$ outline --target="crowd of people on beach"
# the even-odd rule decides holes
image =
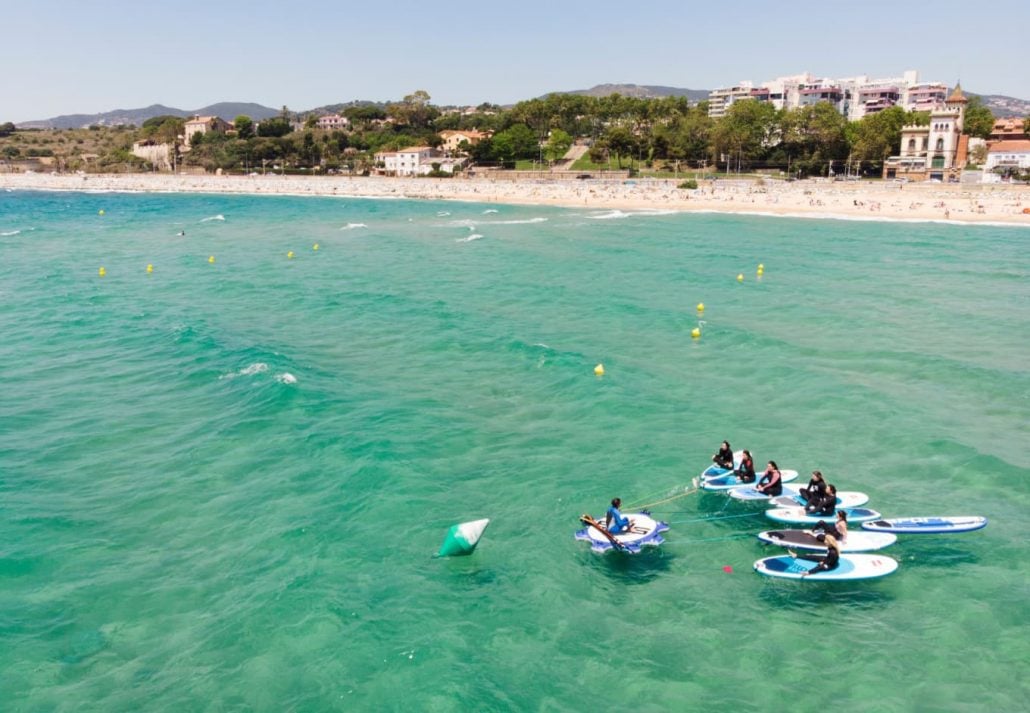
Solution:
[[[375,198],[409,198],[517,204],[532,204],[601,209],[733,212],[890,220],[953,220],[973,222],[992,221],[1030,226],[1030,188],[1023,186],[908,184],[903,200],[899,184],[888,182],[785,181],[776,179],[699,181],[698,189],[680,188],[679,180],[650,178],[632,180],[595,178],[580,180],[558,174],[549,179],[512,179],[500,174],[461,178],[430,179],[424,178],[337,176],[233,176],[146,174],[51,175],[47,174],[0,174],[0,187],[51,190],[244,193],[282,195],[355,196]]]

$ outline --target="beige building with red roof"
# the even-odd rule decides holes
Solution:
[[[184,123],[184,136],[186,144],[189,145],[192,136],[196,134],[217,133],[223,133],[227,131],[231,128],[231,124],[216,116],[195,116]]]

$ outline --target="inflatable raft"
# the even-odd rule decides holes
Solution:
[[[628,531],[616,534],[610,533],[604,526],[604,518],[596,519],[586,515],[579,518],[585,527],[575,533],[575,539],[589,542],[595,552],[603,553],[613,550],[630,554],[640,553],[642,547],[657,547],[663,543],[664,539],[661,534],[669,529],[666,523],[653,519],[650,515],[643,513],[627,513],[623,515],[633,523]]]

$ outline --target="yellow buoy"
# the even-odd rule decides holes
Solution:
[[[605,372],[603,364],[598,363],[594,368],[594,374],[597,376],[603,376]]]
[[[209,255],[208,261],[210,264],[214,264],[215,262],[215,256],[211,255],[210,257]]]
[[[315,243],[313,246],[313,250],[315,251],[319,250],[319,246],[320,247],[318,243]]]
[[[692,329],[691,333],[691,337],[695,339],[700,338],[701,334],[701,332],[700,328],[696,327]]]
[[[105,211],[103,209],[99,209],[101,210],[98,210],[98,215],[102,216],[105,215]]]
[[[741,274],[738,274],[737,279],[738,282],[743,282],[744,280],[744,276],[741,272]]]
[[[147,264],[146,268],[146,272],[148,273],[152,273],[154,269],[152,264]]]
[[[106,269],[102,266],[101,266],[98,271],[98,275],[103,278],[106,274]]]
[[[704,312],[705,308],[704,303],[702,302],[697,304],[697,308],[696,308],[698,312]]]
[[[287,254],[287,258],[291,260],[294,256],[294,252],[293,251],[289,251]]]

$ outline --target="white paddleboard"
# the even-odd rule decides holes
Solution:
[[[766,516],[775,521],[790,524],[816,524],[821,520],[831,524],[835,519],[837,513],[827,516],[810,515],[801,507],[783,507],[766,510]],[[867,508],[856,507],[852,508],[841,508],[847,515],[849,525],[879,519],[883,516],[878,512]]]
[[[788,555],[761,559],[754,563],[755,571],[765,576],[790,579],[803,579],[809,581],[850,581],[876,578],[885,576],[895,571],[898,567],[897,561],[887,556],[876,554],[842,554],[837,568],[807,576],[802,575],[816,566],[818,562],[792,557]]]
[[[825,543],[819,541],[816,536],[811,530],[788,529],[764,531],[758,534],[758,539],[766,543],[799,550],[826,551]],[[840,543],[842,553],[866,552],[879,550],[895,543],[898,537],[890,533],[880,532],[849,531],[844,541]]]
[[[987,518],[980,516],[939,516],[937,517],[927,517],[876,519],[862,524],[863,528],[872,531],[911,534],[934,534],[967,532],[982,529],[987,525]]]
[[[723,475],[704,479],[701,482],[700,487],[705,490],[714,491],[725,491],[745,487],[754,488],[756,484],[761,477],[759,473],[755,482],[749,483],[742,483],[734,473],[726,471]],[[787,469],[781,469],[781,479],[784,484],[797,479],[799,473],[795,470]]]
[[[782,496],[772,497],[758,491],[752,486],[731,489],[729,493],[730,497],[743,501],[758,502],[766,501],[777,507],[789,507],[804,506],[805,502],[799,495],[801,486],[795,483],[784,484]],[[856,491],[839,491],[837,495],[837,507],[858,507],[866,504],[869,499],[867,494]]]

